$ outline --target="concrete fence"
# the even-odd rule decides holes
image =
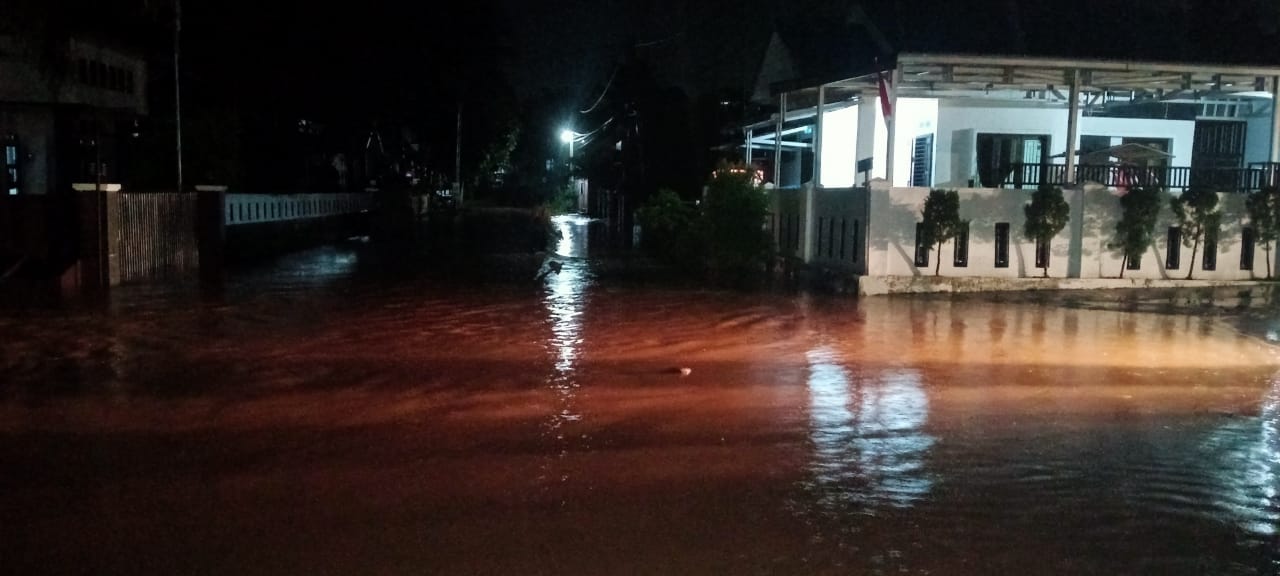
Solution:
[[[943,248],[918,246],[916,226],[930,189],[877,186],[867,188],[837,189],[800,188],[771,191],[771,211],[768,224],[780,253],[816,265],[874,277],[931,276],[937,268],[942,276],[986,278],[1024,278],[1040,276],[1036,243],[1024,237],[1024,206],[1029,202],[1031,190],[959,189],[961,217],[970,223],[966,235],[943,244]],[[1220,195],[1221,224],[1215,243],[1201,243],[1192,259],[1192,249],[1180,244],[1180,231],[1166,202],[1154,231],[1153,241],[1142,257],[1123,271],[1126,278],[1160,280],[1185,278],[1190,267],[1196,280],[1246,280],[1266,277],[1268,255],[1263,244],[1254,241],[1242,194],[1224,193]],[[1115,226],[1121,214],[1118,192],[1097,185],[1065,189],[1064,195],[1070,207],[1071,221],[1039,254],[1048,256],[1048,276],[1060,278],[1113,278],[1121,275],[1122,255],[1111,247]],[[1273,275],[1278,254],[1271,253]]]
[[[265,252],[281,247],[295,247],[318,238],[331,238],[335,223],[370,210],[370,196],[362,194],[292,194],[288,195],[228,194],[219,188],[191,193],[122,193],[118,185],[76,185],[74,229],[78,236],[76,271],[77,285],[90,290],[131,282],[167,279],[191,275],[198,270],[203,280],[220,280],[226,260],[238,247],[240,252]],[[313,234],[313,228],[325,228],[326,235]]]
[[[256,194],[227,194],[225,202],[226,213],[225,220],[227,226],[330,217],[366,211],[370,208],[370,194],[298,194],[278,195]]]

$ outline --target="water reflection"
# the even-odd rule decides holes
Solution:
[[[814,452],[810,467],[811,479],[808,487],[813,491],[817,507],[824,513],[838,515],[853,512],[872,514],[882,507],[907,508],[929,494],[934,482],[925,465],[925,458],[935,439],[923,431],[928,419],[928,398],[921,386],[919,371],[909,369],[891,370],[860,378],[852,384],[849,373],[835,351],[830,346],[822,346],[808,352],[810,407],[810,439]]]
[[[1214,431],[1201,447],[1205,457],[1218,462],[1216,466],[1218,488],[1214,492],[1214,504],[1237,524],[1239,528],[1256,536],[1275,537],[1280,527],[1280,499],[1277,492],[1280,468],[1280,376],[1272,379],[1271,388],[1263,402],[1259,418],[1232,418]]]
[[[575,373],[583,343],[582,326],[586,297],[591,281],[585,260],[587,219],[575,216],[556,216],[553,221],[561,236],[555,249],[561,265],[560,271],[546,276],[547,292],[544,300],[551,336],[547,343],[553,359],[553,369],[548,379],[548,386],[555,396],[552,412],[545,425],[546,433],[556,446],[557,459],[562,459],[568,454],[571,440],[566,430],[569,424],[581,420],[582,416],[577,406],[577,396],[580,385]],[[568,474],[562,471],[556,474],[561,482],[568,480]],[[544,477],[554,476],[550,470],[544,468]]]

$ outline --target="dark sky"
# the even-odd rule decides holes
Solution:
[[[658,78],[695,92],[744,89],[753,76],[771,32],[780,31],[805,69],[815,74],[836,74],[875,53],[864,30],[847,22],[851,6],[859,3],[899,51],[974,52],[1168,60],[1280,63],[1280,3],[1273,0],[959,0],[732,0],[579,0],[528,2],[501,0],[510,25],[511,78],[524,93],[553,88],[585,93],[606,80],[613,65],[631,44],[639,54],[654,63]]]
[[[806,75],[838,75],[866,62],[875,51],[864,30],[847,22],[852,5],[861,5],[898,50],[919,51],[1019,53],[1142,59],[1280,63],[1280,1],[1260,0],[851,0],[471,0],[320,2],[310,0],[184,0],[190,82],[202,93],[241,101],[288,100],[317,108],[357,106],[400,109],[456,100],[458,90],[492,93],[508,88],[522,98],[546,92],[564,93],[574,101],[590,100],[607,80],[615,64],[631,50],[650,65],[659,81],[693,94],[742,93],[749,89],[769,38],[776,29],[788,42]],[[173,0],[0,0],[0,14],[19,14],[9,25],[56,17],[89,34],[120,28],[131,42],[138,27],[124,14],[137,14],[159,31],[151,39],[153,54],[162,55],[167,47],[167,15]]]

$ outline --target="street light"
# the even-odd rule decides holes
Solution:
[[[569,161],[571,165],[574,154],[574,145],[579,136],[576,132],[568,129],[563,129],[560,133],[560,139],[562,143],[568,144],[569,148]]]
[[[577,192],[579,208],[583,206],[582,187],[579,183],[579,179],[574,174],[574,146],[577,141],[581,139],[583,135],[569,129],[563,129],[559,134],[561,142],[568,145],[568,173],[571,186]]]

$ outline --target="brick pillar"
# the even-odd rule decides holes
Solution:
[[[199,255],[200,278],[203,283],[219,284],[224,280],[226,212],[226,188],[219,186],[197,186],[197,202],[196,229]]]
[[[103,291],[120,283],[120,269],[118,259],[118,245],[115,241],[118,231],[114,229],[118,222],[117,213],[119,209],[119,184],[73,184],[77,198],[77,218],[79,229],[79,282],[84,289],[90,291]]]

